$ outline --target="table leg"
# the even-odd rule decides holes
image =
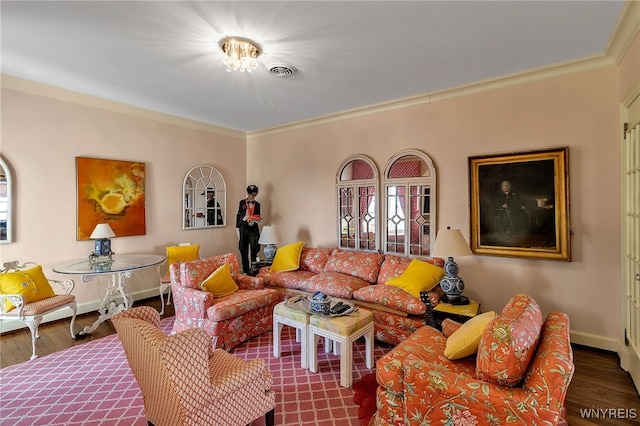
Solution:
[[[100,324],[109,319],[118,313],[128,309],[132,306],[132,299],[130,294],[126,293],[125,282],[125,278],[131,277],[131,271],[124,271],[111,274],[110,273],[104,297],[98,310],[99,316],[97,320],[91,325],[86,327],[76,334],[76,338],[81,338],[93,332]],[[92,282],[96,275],[82,275],[82,282]],[[116,303],[118,295],[123,300],[119,303]]]

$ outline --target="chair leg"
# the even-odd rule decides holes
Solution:
[[[31,332],[32,340],[32,355],[30,361],[38,357],[36,354],[36,340],[39,336],[38,328],[40,323],[43,317],[39,315],[38,316],[28,317],[24,320]]]
[[[275,408],[265,414],[265,422],[266,426],[274,426],[275,424]]]
[[[70,332],[72,339],[75,339],[76,335],[74,331],[74,325],[77,313],[77,306],[75,302],[74,302],[68,306],[73,310],[73,314],[70,323]]]

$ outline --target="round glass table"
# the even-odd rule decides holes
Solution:
[[[89,258],[70,261],[51,268],[54,272],[62,274],[71,274],[80,275],[83,282],[92,282],[96,276],[107,276],[107,287],[104,297],[98,310],[99,318],[91,325],[76,334],[76,338],[85,336],[92,332],[103,322],[109,319],[116,314],[130,308],[132,304],[132,297],[126,290],[125,279],[131,277],[133,271],[154,267],[158,267],[158,279],[160,280],[159,268],[166,260],[166,256],[149,254],[124,254],[120,255],[112,255],[112,261],[95,264]]]

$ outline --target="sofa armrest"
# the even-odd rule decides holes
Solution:
[[[443,335],[448,338],[449,337],[462,326],[462,323],[457,322],[449,318],[446,318],[442,321],[441,326]]]
[[[547,407],[546,395],[521,388],[511,388],[480,381],[467,375],[448,370],[437,362],[429,362],[409,354],[403,361],[404,379],[403,393],[405,405],[404,410],[405,415],[416,421],[427,419],[433,423],[469,421],[481,424],[493,423],[506,424],[510,423],[529,424],[557,424],[561,415],[561,407]],[[423,401],[430,401],[426,405]]]
[[[176,312],[180,309],[189,313],[189,317],[207,319],[207,309],[213,305],[215,301],[214,297],[211,293],[197,289],[186,287],[176,283],[172,283],[172,291]]]
[[[263,278],[258,276],[254,277],[246,274],[241,274],[236,275],[236,283],[240,289],[249,290],[255,290],[264,289],[264,282]]]

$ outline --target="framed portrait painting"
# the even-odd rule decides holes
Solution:
[[[517,153],[469,157],[471,241],[471,249],[475,254],[566,261],[570,261],[570,230],[569,207],[568,158],[568,147]]]
[[[77,197],[77,240],[88,240],[97,223],[108,223],[117,237],[125,236],[146,235],[145,194],[145,163],[137,162],[76,157]]]

